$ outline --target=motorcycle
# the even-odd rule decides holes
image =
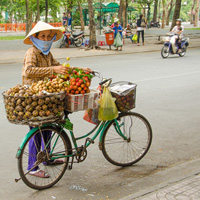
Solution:
[[[186,54],[187,48],[189,45],[189,38],[182,38],[181,41],[181,52],[178,52],[179,48],[178,50],[178,39],[177,39],[174,37],[173,36],[178,34],[172,33],[167,34],[168,36],[165,41],[164,45],[161,51],[161,55],[163,58],[167,58],[169,55],[170,54],[175,55],[173,54],[177,54],[181,57],[182,57]]]
[[[160,28],[160,23],[158,22],[150,22],[150,26],[149,24],[150,28],[152,27],[155,27]]]
[[[67,27],[65,31],[63,31],[63,36],[60,46],[60,48],[67,47],[69,47],[69,45],[74,45],[76,47],[80,47],[82,45],[84,36],[84,32],[82,31],[79,33],[72,33],[74,32],[70,29],[68,28]]]

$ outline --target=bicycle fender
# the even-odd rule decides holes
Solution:
[[[21,152],[24,146],[29,138],[33,133],[39,129],[39,127],[34,127],[36,128],[31,129],[26,135],[23,139],[17,151],[16,158],[19,159],[21,155]],[[52,124],[46,124],[44,125],[40,128],[48,126],[52,126]]]

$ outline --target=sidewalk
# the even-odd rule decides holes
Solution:
[[[136,192],[125,197],[119,200],[199,200],[200,198],[200,168],[199,170],[200,158],[195,160],[190,160],[186,161],[181,164],[169,167],[158,172],[157,173],[141,179],[139,179],[130,184],[134,189],[138,188],[137,192]]]
[[[200,198],[200,174],[197,174],[189,178],[183,180],[169,187],[164,188],[157,191],[151,194],[145,196],[141,198],[138,199],[143,200],[199,200]]]
[[[125,43],[122,51],[115,51],[113,45],[111,50],[110,51],[108,46],[103,46],[102,45],[101,50],[89,50],[87,51],[83,48],[77,48],[73,47],[67,48],[52,48],[52,50],[51,51],[55,59],[65,59],[66,57],[77,58],[83,57],[100,56],[118,55],[139,53],[160,51],[163,45],[158,43],[158,36],[146,35],[145,36],[145,45],[143,46],[137,46],[136,44],[132,44],[129,38],[125,39]],[[30,46],[24,44],[25,48],[26,49],[10,50],[0,50],[0,64],[11,63],[23,63],[23,60],[25,53]],[[199,33],[194,35],[190,35],[189,48],[195,48],[200,47],[200,37]],[[0,45],[4,45],[6,49],[9,41],[3,43],[0,43]],[[18,42],[22,43],[24,41],[20,40]]]

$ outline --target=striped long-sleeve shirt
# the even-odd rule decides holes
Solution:
[[[51,53],[51,52],[47,55],[45,55],[38,49],[34,46],[29,49],[28,50],[25,55],[23,67],[22,72],[22,84],[30,85],[31,84],[40,80],[42,80],[46,77],[51,78],[53,75],[53,66],[57,66],[61,64],[60,63],[54,59]]]

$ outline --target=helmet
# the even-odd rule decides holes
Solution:
[[[182,22],[182,20],[180,19],[176,19],[176,21]]]

